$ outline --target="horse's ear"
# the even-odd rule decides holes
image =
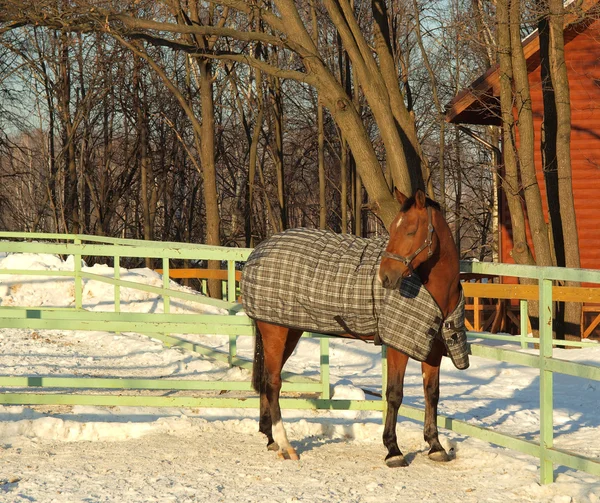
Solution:
[[[426,198],[425,194],[422,189],[418,189],[415,194],[415,201],[418,209],[423,209],[425,206],[426,202]]]
[[[394,188],[394,193],[397,200],[401,205],[403,205],[407,198],[403,193],[396,188]]]

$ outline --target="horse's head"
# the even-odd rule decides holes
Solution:
[[[379,277],[384,288],[396,289],[402,279],[411,275],[415,269],[428,260],[435,254],[439,245],[439,241],[434,230],[432,211],[439,209],[439,205],[426,197],[424,192],[419,188],[413,196],[408,198],[396,189],[394,194],[402,206],[400,211],[392,223],[389,233],[390,238],[379,267]]]

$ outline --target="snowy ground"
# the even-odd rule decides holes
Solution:
[[[442,430],[442,442],[456,454],[447,465],[430,462],[419,424],[399,417],[399,442],[411,466],[393,470],[385,467],[380,414],[365,412],[283,411],[290,439],[302,458],[299,462],[281,461],[265,449],[265,440],[258,432],[257,411],[240,409],[178,409],[63,406],[0,406],[0,502],[66,502],[227,501],[256,502],[319,501],[386,502],[511,501],[600,502],[600,478],[559,466],[555,484],[540,487],[538,459]],[[0,375],[37,375],[177,378],[181,379],[248,380],[250,374],[178,349],[165,349],[159,342],[137,334],[0,329]],[[448,360],[443,363],[440,413],[536,441],[539,433],[539,376],[535,370],[473,357],[468,371],[457,371]],[[557,374],[555,378],[555,446],[600,459],[600,383]],[[364,399],[363,389],[381,391],[381,369],[377,348],[360,342],[336,340],[331,342],[331,379],[336,397]],[[73,281],[0,276],[0,304],[65,306],[73,304]],[[289,363],[288,370],[309,375],[318,371],[318,341],[303,340]],[[0,259],[0,268],[73,268],[54,256],[12,255]],[[112,310],[113,287],[90,281],[84,287],[84,305],[89,309]],[[122,289],[123,310],[160,312],[163,304],[149,293]],[[405,404],[423,407],[423,396],[419,365],[411,361],[405,381]],[[600,347],[581,350],[554,350],[557,357],[600,365]],[[150,270],[121,270],[123,279],[161,285],[162,279]],[[225,348],[226,337],[208,336],[194,339],[212,346]],[[245,337],[239,340],[239,354],[250,358],[252,341]],[[112,269],[96,265],[91,272],[112,275]],[[172,304],[173,312],[193,309],[185,303]]]

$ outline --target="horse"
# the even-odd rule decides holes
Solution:
[[[409,198],[396,189],[395,196],[401,207],[389,230],[389,240],[381,256],[376,278],[385,289],[397,289],[404,278],[417,274],[424,286],[438,305],[444,318],[458,305],[460,295],[459,256],[450,229],[441,212],[439,204],[427,197],[421,189]],[[267,449],[277,452],[281,459],[299,460],[299,456],[289,441],[282,421],[279,399],[282,382],[281,376],[282,368],[294,350],[303,332],[289,319],[277,324],[255,319],[256,332],[252,383],[254,388],[260,395],[259,431],[267,437]],[[398,445],[396,429],[398,411],[403,399],[403,382],[409,356],[389,346],[387,351],[388,371],[386,394],[387,408],[382,441],[388,452],[384,462],[389,468],[409,466]],[[421,362],[425,401],[424,439],[429,445],[428,455],[431,460],[439,462],[449,461],[450,457],[439,441],[437,425],[437,410],[439,398],[439,380],[441,359],[447,352],[441,337],[437,337],[426,360]],[[373,335],[359,336],[345,333],[340,336],[372,341]],[[244,303],[244,292],[242,288],[242,303]]]

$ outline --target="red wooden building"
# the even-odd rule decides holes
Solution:
[[[565,52],[570,88],[572,123],[571,142],[572,182],[578,230],[581,267],[591,269],[600,269],[600,1],[584,0],[583,4],[565,16]],[[496,65],[456,96],[447,107],[447,119],[450,123],[473,125],[501,125],[499,94],[499,69]],[[535,143],[536,147],[535,160],[545,214],[549,204],[556,202],[547,200],[541,157],[541,128],[543,116],[543,104],[540,65],[540,46],[537,30],[522,42],[528,68],[534,120]],[[513,263],[510,252],[513,247],[509,214],[505,198],[499,197],[499,246],[500,262]],[[600,321],[598,305],[584,308],[583,332],[586,337]]]
[[[571,151],[574,200],[578,227],[581,262],[583,268],[600,269],[600,20],[598,9],[599,2],[584,2],[585,11],[566,17],[565,38],[565,58],[567,63],[570,88],[572,116]],[[492,68],[455,97],[448,106],[447,117],[448,122],[459,124],[500,125],[499,84],[499,70],[497,66]],[[548,206],[541,164],[540,134],[543,115],[543,105],[540,63],[539,38],[537,31],[522,41],[529,72],[529,79],[534,117],[537,175],[545,210]],[[509,254],[512,247],[509,216],[505,201],[500,197],[500,262],[513,262]]]

